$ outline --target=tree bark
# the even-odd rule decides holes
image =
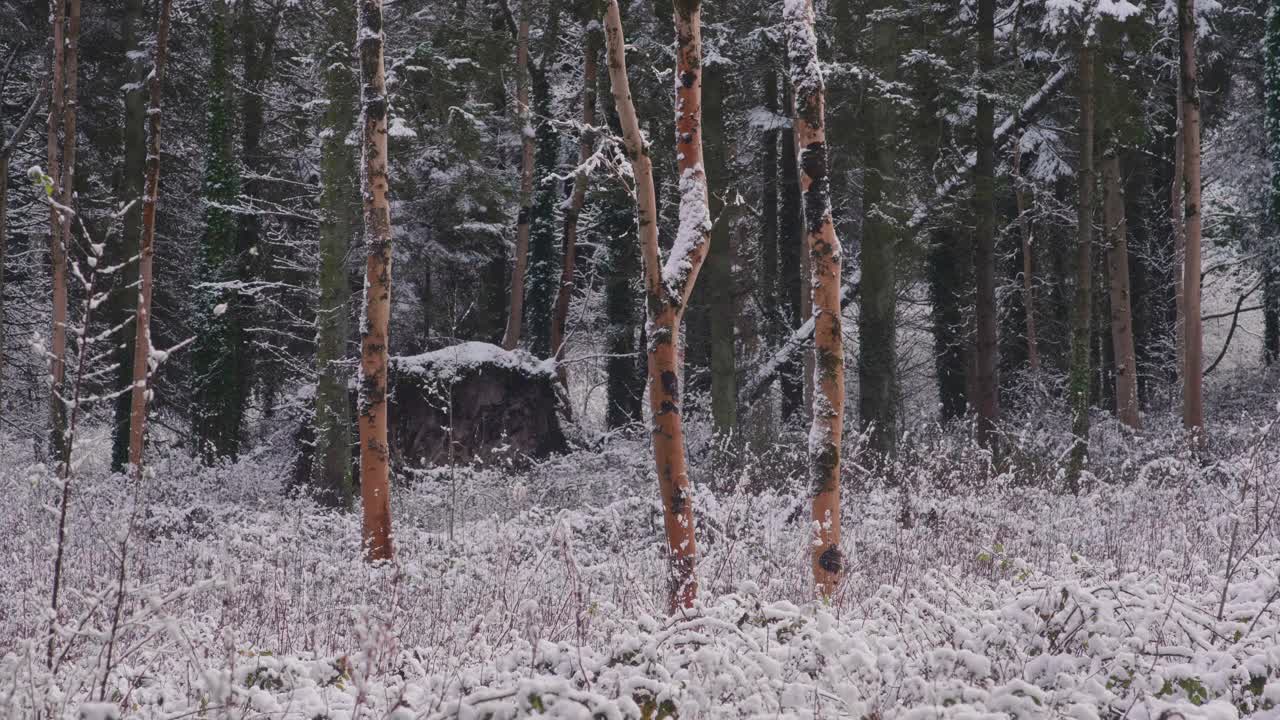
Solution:
[[[808,315],[805,311],[807,294],[803,259],[807,254],[804,249],[804,219],[799,179],[794,126],[788,126],[781,131],[779,166],[773,171],[780,174],[781,200],[778,243],[780,272],[779,293],[786,318],[793,326],[787,329],[793,332],[803,325]],[[782,374],[781,389],[781,416],[784,423],[807,412],[805,368],[808,351],[806,342],[794,347],[790,358],[779,366]],[[794,115],[793,94],[788,81],[784,96],[784,112],[789,116]],[[747,394],[748,401],[754,400],[755,396]]]
[[[978,57],[978,93],[975,124],[976,157],[973,202],[976,222],[974,248],[975,278],[975,408],[977,416],[977,439],[980,445],[996,451],[995,427],[999,412],[998,342],[998,322],[995,292],[995,231],[994,78],[994,0],[977,0]]]
[[[1092,262],[1091,258],[1094,172],[1094,49],[1087,40],[1082,40],[1078,72],[1080,112],[1080,154],[1078,180],[1077,253],[1076,282],[1071,341],[1071,365],[1068,386],[1072,415],[1073,438],[1067,481],[1071,492],[1079,492],[1079,479],[1088,451],[1090,388],[1090,350]]]
[[[1115,374],[1116,414],[1123,423],[1134,429],[1141,429],[1137,388],[1137,372],[1132,320],[1127,242],[1127,230],[1118,143],[1112,132],[1108,132],[1102,163],[1104,191],[1103,204],[1104,230],[1107,249],[1110,296],[1110,321]]]
[[[1183,268],[1185,263],[1186,245],[1186,225],[1184,219],[1185,151],[1183,117],[1183,80],[1179,71],[1175,102],[1177,119],[1174,137],[1174,171],[1170,194],[1171,199],[1169,213],[1173,239],[1175,322],[1175,360],[1174,377],[1181,381],[1184,375],[1186,318]]]
[[[321,186],[320,203],[322,215],[319,230],[319,306],[317,310],[317,376],[315,418],[315,446],[311,480],[321,501],[334,507],[350,508],[354,501],[354,486],[351,469],[352,451],[350,427],[351,408],[344,362],[347,358],[351,294],[346,262],[350,241],[359,222],[355,152],[345,141],[355,128],[353,115],[358,89],[354,70],[352,44],[356,34],[356,10],[350,0],[328,0],[322,53],[327,104],[323,120],[320,173]]]
[[[154,248],[160,167],[161,118],[163,94],[163,81],[167,58],[167,48],[172,0],[161,0],[159,11],[153,69],[149,79],[150,96],[147,117],[149,128],[139,264],[139,288],[136,313],[129,428],[129,463],[134,469],[135,479],[141,480],[151,364],[152,345],[150,331],[153,279]]]
[[[52,458],[63,457],[64,436],[66,421],[66,408],[61,396],[65,374],[65,356],[67,309],[66,259],[66,240],[71,220],[51,205],[50,227],[52,310],[50,372],[51,384],[50,411],[50,449]],[[66,116],[65,112],[67,56],[67,0],[53,0],[53,12],[50,108],[47,127],[48,161],[48,175],[54,183],[52,192],[60,204],[63,197],[62,147],[59,130],[65,131]]]
[[[520,207],[517,222],[517,236],[514,264],[511,277],[509,307],[506,328],[503,339],[503,347],[508,350],[514,350],[520,342],[523,314],[525,287],[525,277],[527,272],[531,218],[532,213],[535,133],[531,123],[530,100],[529,58],[530,0],[521,0],[521,5],[517,43],[517,106],[518,122],[521,135],[521,170]]]
[[[860,296],[861,311],[858,317],[860,348],[858,356],[860,418],[864,430],[870,431],[871,447],[887,455],[895,452],[897,432],[897,376],[896,333],[897,325],[896,250],[897,233],[889,212],[895,171],[896,114],[890,97],[875,99],[867,109],[869,126],[865,144],[865,187],[863,195],[863,235],[860,258],[864,278]],[[877,75],[885,82],[894,82],[897,59],[895,19],[879,18],[872,27],[873,63]],[[812,228],[813,219],[806,201],[806,220]]]
[[[810,260],[815,344],[815,392],[809,441],[809,477],[812,496],[812,517],[817,533],[811,545],[812,567],[817,588],[825,598],[835,594],[845,569],[840,546],[840,479],[844,400],[844,365],[840,294],[841,248],[832,219],[829,195],[829,162],[825,128],[825,87],[818,59],[812,0],[803,2],[786,2],[784,16],[788,40],[790,72],[796,100],[795,131],[801,149],[801,182],[806,212],[806,236]]]
[[[361,68],[362,190],[367,258],[361,326],[361,380],[359,388],[359,421],[361,489],[363,508],[363,542],[368,561],[390,560],[393,555],[391,532],[387,400],[388,352],[392,281],[392,232],[388,194],[387,141],[388,99],[386,95],[383,41],[383,0],[360,0],[356,39]]]
[[[1196,66],[1194,0],[1178,0],[1178,22],[1181,48],[1180,59],[1180,73],[1182,89],[1182,106],[1184,166],[1186,181],[1185,210],[1184,310],[1185,330],[1184,395],[1184,427],[1191,432],[1193,443],[1200,444],[1204,430],[1202,383],[1201,263],[1201,174],[1200,107]]]
[[[1264,128],[1267,134],[1267,151],[1271,173],[1267,205],[1268,212],[1262,253],[1264,332],[1264,363],[1269,366],[1280,360],[1280,7],[1275,1],[1268,5],[1264,42]]]
[[[679,329],[682,313],[708,250],[710,225],[705,174],[702,166],[700,1],[676,0],[674,10],[677,40],[676,91],[676,137],[679,156],[681,207],[678,236],[665,266],[660,266],[656,201],[652,164],[639,125],[628,82],[620,12],[617,0],[609,0],[605,12],[606,45],[612,92],[622,126],[626,150],[635,180],[649,332],[648,343],[649,390],[654,453],[664,510],[664,519],[669,555],[670,609],[691,607],[697,595],[695,531],[691,489],[686,464],[680,406],[680,376]]]
[[[1021,141],[1017,140],[1014,146],[1012,173],[1018,219],[1021,235],[1021,241],[1023,288],[1023,300],[1025,315],[1025,328],[1029,369],[1034,373],[1040,370],[1039,352],[1036,331],[1034,303],[1033,262],[1033,242],[1034,236],[1032,223],[1028,214],[1031,209],[1027,201],[1025,185],[1021,175]]]
[[[725,125],[724,106],[729,96],[727,67],[711,66],[704,72],[704,116],[702,122],[706,152],[707,184],[721,190],[723,195],[709,197],[709,204],[718,217],[711,232],[710,247],[704,270],[709,331],[712,418],[714,433],[728,438],[737,431],[738,421],[737,405],[736,324],[733,269],[735,265],[731,236],[733,208],[729,202],[720,200],[731,196],[730,151]]]
[[[562,359],[569,308],[575,285],[574,280],[579,219],[585,203],[589,177],[581,166],[574,178],[574,183],[569,205],[565,213],[562,249],[562,262],[561,277],[554,308],[551,332],[551,348],[557,361]],[[595,122],[595,108],[597,101],[597,79],[601,37],[595,23],[587,16],[584,29],[585,43],[583,63],[584,71],[582,110],[581,118],[583,127],[579,143],[579,166],[585,165],[592,155],[595,136],[591,129]],[[557,375],[562,385],[568,386],[567,368],[564,364],[557,363]]]

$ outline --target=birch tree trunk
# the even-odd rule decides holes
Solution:
[[[1078,73],[1080,110],[1080,164],[1078,177],[1077,256],[1077,274],[1071,340],[1071,361],[1068,389],[1072,412],[1072,428],[1074,439],[1071,450],[1067,481],[1071,492],[1079,492],[1079,479],[1088,451],[1090,391],[1090,351],[1092,260],[1091,256],[1094,182],[1094,49],[1086,38],[1081,45]]]
[[[368,561],[390,560],[393,556],[389,493],[388,405],[387,400],[389,324],[391,306],[392,236],[388,194],[387,143],[388,100],[386,95],[383,41],[383,0],[358,0],[357,42],[361,72],[362,173],[361,178],[367,258],[361,326],[361,380],[359,388],[359,422],[361,489],[363,508],[363,544]]]
[[[535,133],[531,123],[530,100],[529,51],[529,0],[521,0],[520,16],[517,43],[517,110],[521,135],[521,171],[520,206],[517,224],[516,253],[511,277],[509,307],[506,327],[503,339],[503,348],[513,350],[518,346],[521,335],[532,211]]]
[[[1132,320],[1127,242],[1127,230],[1118,143],[1113,132],[1108,131],[1103,155],[1102,170],[1104,191],[1103,204],[1104,231],[1107,250],[1110,293],[1110,321],[1115,370],[1116,414],[1122,422],[1133,429],[1141,429],[1137,387],[1137,373]]]
[[[845,569],[840,546],[840,478],[844,401],[844,365],[840,299],[841,248],[832,220],[829,196],[828,157],[825,127],[825,87],[818,59],[812,0],[784,0],[784,19],[786,27],[790,73],[796,99],[795,130],[801,150],[801,184],[806,208],[807,242],[810,259],[815,345],[814,398],[809,442],[809,475],[812,497],[812,516],[816,535],[812,544],[812,565],[816,586],[825,598],[835,594]]]
[[[152,346],[150,332],[151,309],[153,292],[153,272],[154,248],[160,167],[161,113],[163,94],[163,81],[167,57],[167,48],[172,0],[161,0],[159,12],[153,70],[149,79],[150,100],[147,115],[149,128],[139,264],[139,288],[136,314],[129,429],[129,464],[133,467],[135,479],[140,480],[142,475],[146,416],[149,397],[150,362]]]
[[[1014,143],[1012,174],[1016,205],[1021,236],[1021,245],[1023,277],[1023,300],[1025,315],[1025,328],[1029,369],[1034,373],[1039,371],[1040,367],[1034,308],[1033,259],[1033,228],[1029,214],[1030,209],[1026,196],[1026,188],[1021,175],[1021,140]]]
[[[612,90],[635,183],[649,331],[648,342],[649,389],[653,442],[669,555],[670,609],[691,607],[697,595],[695,531],[691,490],[686,463],[680,405],[680,373],[679,330],[682,313],[708,251],[710,224],[701,142],[701,45],[699,0],[675,0],[674,11],[677,40],[676,91],[676,139],[678,149],[681,193],[679,230],[666,265],[660,265],[656,199],[651,158],[641,133],[627,77],[624,42],[618,0],[609,0],[605,9],[607,56]]]
[[[574,276],[579,218],[585,203],[588,181],[588,175],[580,168],[574,179],[572,195],[566,212],[562,248],[562,264],[561,277],[553,313],[550,341],[552,352],[557,360],[562,359],[568,314],[574,288]],[[579,143],[579,166],[584,165],[592,155],[595,136],[590,129],[595,123],[595,107],[597,99],[598,56],[600,52],[601,37],[598,26],[588,14],[585,19],[584,73],[581,121],[583,128]],[[567,387],[567,369],[563,364],[557,363],[557,374],[561,383]]]
[[[1199,444],[1203,438],[1202,355],[1201,288],[1200,284],[1202,219],[1201,214],[1201,173],[1200,110],[1195,49],[1195,0],[1178,0],[1178,22],[1181,48],[1180,67],[1182,98],[1182,134],[1186,185],[1185,206],[1185,255],[1183,276],[1185,337],[1184,379],[1184,427],[1193,434],[1193,443]]]

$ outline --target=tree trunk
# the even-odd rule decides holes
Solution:
[[[804,220],[796,154],[795,127],[788,126],[781,131],[780,165],[773,171],[781,175],[781,209],[778,238],[780,274],[778,291],[786,318],[793,326],[787,329],[792,331],[801,326],[807,317],[805,311],[805,275],[802,271],[802,259],[808,255],[804,249]],[[784,423],[806,412],[806,377],[804,360],[809,351],[794,353],[781,370],[781,416]],[[784,95],[784,110],[789,116],[794,114],[792,91],[788,83]]]
[[[1092,262],[1091,257],[1094,172],[1094,49],[1087,40],[1082,40],[1079,65],[1080,137],[1080,154],[1078,180],[1077,253],[1076,282],[1071,344],[1071,364],[1068,386],[1072,415],[1073,442],[1067,480],[1071,492],[1079,492],[1079,479],[1088,451],[1090,388],[1090,350]]]
[[[1127,229],[1118,144],[1113,132],[1108,132],[1102,163],[1104,189],[1103,206],[1104,228],[1108,257],[1108,272],[1110,288],[1110,321],[1115,378],[1116,414],[1123,423],[1134,429],[1141,429],[1137,388],[1137,372],[1133,333],[1127,242]]]
[[[50,370],[51,386],[50,409],[51,418],[50,435],[50,456],[59,459],[63,457],[66,421],[66,407],[62,397],[65,374],[66,325],[67,319],[66,242],[71,220],[51,205],[50,243],[51,247],[52,321]],[[63,196],[61,189],[64,183],[59,129],[66,130],[66,117],[65,104],[67,80],[66,0],[53,0],[52,54],[50,108],[48,120],[48,175],[54,182],[53,195],[61,204]]]
[[[706,150],[707,184],[721,190],[721,195],[709,198],[711,207],[718,217],[711,232],[710,248],[704,268],[709,331],[710,369],[713,430],[718,435],[727,437],[736,433],[738,422],[735,344],[737,332],[733,272],[735,262],[731,240],[732,222],[729,215],[735,211],[730,204],[721,200],[731,195],[729,140],[726,134],[724,106],[729,96],[727,68],[723,66],[711,66],[704,71],[704,114],[702,125]]]
[[[361,490],[363,505],[363,542],[368,561],[390,560],[393,555],[391,531],[387,399],[389,324],[391,307],[392,233],[388,194],[387,142],[388,100],[386,95],[383,42],[383,0],[360,0],[357,37],[361,74],[361,124],[363,128],[361,185],[367,257],[361,329],[361,380],[359,388],[359,423]]]
[[[136,479],[141,480],[149,386],[152,343],[150,333],[151,310],[153,291],[153,262],[160,167],[161,113],[163,94],[163,81],[167,58],[167,48],[172,0],[161,0],[159,12],[153,70],[149,78],[150,101],[147,115],[149,130],[139,264],[139,288],[136,313],[129,428],[129,464],[133,466]]]
[[[1175,102],[1177,116],[1174,143],[1174,174],[1170,192],[1171,198],[1169,212],[1173,238],[1175,321],[1175,362],[1174,377],[1179,380],[1183,379],[1185,360],[1185,337],[1186,323],[1183,267],[1185,263],[1186,245],[1186,227],[1184,216],[1185,154],[1183,114],[1183,80],[1179,72]]]
[[[984,447],[996,451],[995,426],[999,413],[998,340],[998,312],[995,295],[995,198],[994,118],[994,0],[977,0],[978,57],[978,92],[975,125],[976,157],[973,198],[975,217],[974,261],[975,265],[975,409],[977,416],[977,441]]]
[[[1021,140],[1015,141],[1012,168],[1013,182],[1021,236],[1022,269],[1023,281],[1023,300],[1025,315],[1025,328],[1029,368],[1034,374],[1040,370],[1039,352],[1036,331],[1034,304],[1033,261],[1033,228],[1029,213],[1031,209],[1027,201],[1025,185],[1021,175]]]
[[[801,182],[806,210],[807,242],[810,259],[815,345],[815,395],[809,439],[809,477],[812,496],[812,517],[817,531],[811,546],[812,566],[817,587],[822,595],[829,598],[837,590],[844,568],[840,544],[840,473],[844,399],[844,365],[840,299],[841,247],[835,232],[829,200],[828,153],[824,121],[825,88],[818,60],[812,0],[786,3],[784,14],[788,39],[791,79],[796,97],[795,130],[801,149]]]
[[[670,609],[692,606],[697,594],[695,531],[691,489],[686,466],[680,406],[680,375],[679,330],[681,315],[707,253],[710,226],[705,175],[702,164],[700,3],[696,0],[676,0],[674,11],[677,40],[676,93],[676,136],[681,177],[680,227],[666,266],[660,266],[656,199],[651,161],[639,127],[627,77],[620,12],[617,0],[609,0],[605,13],[605,26],[611,87],[635,181],[649,329],[648,350],[650,408],[653,421],[652,438],[662,500],[669,557]]]
[[[356,127],[353,116],[358,89],[354,68],[352,43],[356,35],[355,7],[350,0],[328,0],[321,54],[327,103],[323,121],[320,170],[319,285],[319,305],[317,311],[317,377],[315,415],[315,446],[311,480],[321,501],[335,507],[350,508],[354,501],[354,485],[351,469],[352,449],[350,427],[351,410],[345,362],[347,358],[351,294],[346,262],[350,241],[359,222],[355,152],[346,141]]]
[[[1200,444],[1204,429],[1202,386],[1202,338],[1200,277],[1201,269],[1201,234],[1202,230],[1201,201],[1200,103],[1196,68],[1194,0],[1178,0],[1178,21],[1181,47],[1180,66],[1182,102],[1184,169],[1186,180],[1185,214],[1184,309],[1185,331],[1184,394],[1184,427],[1193,434],[1193,443]]]
[[[143,0],[127,0],[122,24],[123,46],[122,51],[120,85],[124,86],[123,168],[116,191],[117,201],[128,202],[143,199],[147,151],[146,124],[147,97],[146,88],[147,68],[144,62],[144,45],[147,33],[142,30]],[[115,398],[112,452],[112,470],[123,471],[130,463],[133,402],[132,393],[124,393]],[[140,245],[142,207],[132,207],[125,216],[119,251],[114,253],[118,263],[139,255],[139,266],[135,267],[130,263],[118,271],[121,286],[128,287],[140,279]],[[126,322],[130,315],[137,313],[137,298],[126,292],[112,293],[107,311],[108,321],[113,326]],[[115,362],[119,363],[118,380],[121,387],[131,386],[134,380],[134,361],[136,350],[133,339],[126,335],[117,350]]]
[[[896,154],[896,113],[889,97],[873,100],[867,111],[869,126],[865,141],[865,187],[863,195],[863,237],[860,256],[864,279],[861,291],[861,311],[858,318],[860,349],[858,356],[860,415],[863,428],[871,432],[871,447],[885,455],[895,452],[897,431],[896,278],[896,251],[897,233],[889,212],[892,201]],[[897,59],[895,19],[881,17],[872,28],[873,62],[877,76],[887,83],[894,82]],[[806,219],[811,225],[814,221],[806,204]]]
[[[565,213],[562,249],[562,262],[561,277],[554,308],[551,332],[551,349],[557,361],[563,358],[565,334],[570,303],[575,285],[574,280],[579,219],[584,206],[589,179],[585,171],[580,168],[575,176],[572,194],[568,208]],[[592,157],[595,135],[590,129],[595,123],[595,108],[597,101],[597,76],[601,37],[597,26],[588,16],[585,22],[584,75],[582,109],[582,131],[579,143],[579,166],[583,165]],[[567,387],[568,382],[566,365],[557,364],[557,372],[560,382]]]
[[[511,277],[509,307],[506,328],[503,339],[503,348],[513,350],[518,346],[521,334],[533,198],[534,151],[536,135],[531,123],[530,100],[529,58],[530,0],[521,0],[521,5],[517,45],[517,104],[518,122],[521,135],[521,169],[520,208],[517,223],[517,237],[514,264]]]

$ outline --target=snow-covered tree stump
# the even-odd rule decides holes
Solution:
[[[398,467],[425,467],[487,459],[495,454],[515,454],[538,458],[567,449],[567,398],[557,381],[554,362],[538,360],[524,351],[508,351],[488,343],[468,342],[421,355],[392,358],[392,380],[390,445]]]

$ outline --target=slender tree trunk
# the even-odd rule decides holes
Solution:
[[[392,232],[388,195],[387,140],[388,100],[386,95],[383,42],[383,0],[359,0],[357,40],[361,73],[361,123],[363,130],[361,187],[364,209],[365,240],[367,257],[361,329],[362,343],[359,404],[360,466],[363,509],[363,541],[369,561],[390,560],[393,555],[391,530],[387,399],[389,327],[392,283]]]
[[[1073,442],[1067,480],[1071,492],[1079,492],[1079,477],[1084,465],[1088,450],[1090,391],[1091,289],[1093,268],[1091,259],[1094,177],[1094,49],[1087,40],[1082,40],[1079,67],[1080,133],[1079,192],[1077,226],[1077,272],[1071,343],[1071,367],[1068,387],[1072,413]]]
[[[1108,255],[1108,272],[1110,288],[1110,321],[1115,373],[1116,412],[1121,421],[1133,429],[1141,429],[1137,388],[1137,371],[1134,344],[1130,291],[1125,204],[1117,142],[1113,133],[1109,132],[1102,162],[1102,170],[1104,187],[1103,210],[1105,239]]]
[[[351,296],[346,260],[351,239],[359,222],[355,152],[346,141],[356,126],[353,115],[358,89],[354,68],[352,44],[356,35],[356,10],[350,0],[327,0],[322,53],[327,104],[324,116],[321,149],[321,221],[319,231],[319,306],[317,312],[317,379],[315,417],[315,449],[311,479],[321,501],[336,507],[351,508],[355,492],[351,469],[352,451],[350,425],[351,408],[344,360],[348,358],[349,321]]]
[[[124,217],[120,248],[113,256],[123,263],[140,254],[141,221],[147,151],[146,126],[147,94],[146,89],[147,67],[143,50],[147,34],[143,28],[143,0],[126,0],[121,29],[123,35],[120,82],[123,87],[124,123],[122,136],[123,166],[116,190],[117,200],[125,202],[140,200],[139,206],[132,207]],[[112,431],[112,470],[121,472],[130,464],[133,400],[131,392],[118,395],[114,403],[114,421]],[[113,293],[107,308],[108,322],[112,325],[124,324],[137,310],[137,298],[126,292]],[[115,353],[120,387],[130,386],[133,382],[133,362],[136,352],[133,338],[126,336]],[[121,285],[128,287],[140,279],[138,273],[140,268],[129,264],[117,272]]]
[[[51,391],[50,404],[50,451],[52,457],[61,459],[64,440],[66,409],[61,397],[65,375],[65,339],[67,315],[67,296],[64,227],[69,227],[70,220],[51,205],[50,242],[52,301],[51,353],[50,364]],[[60,129],[65,129],[64,101],[66,92],[66,0],[53,0],[53,11],[50,107],[47,126],[48,162],[48,175],[54,183],[53,192],[60,202],[61,196],[59,189],[62,183]]]
[[[506,328],[503,339],[503,347],[508,350],[516,349],[520,341],[523,313],[533,199],[534,152],[536,135],[532,126],[529,93],[529,43],[530,17],[529,0],[521,0],[521,5],[517,45],[517,110],[521,135],[521,170],[520,207],[517,225],[516,255],[511,277],[509,307]]]
[[[572,194],[568,208],[565,213],[562,249],[562,262],[561,277],[554,308],[551,332],[551,348],[557,361],[562,359],[569,308],[575,285],[574,280],[579,219],[585,203],[588,181],[588,175],[580,169],[575,176]],[[579,143],[579,165],[584,165],[592,155],[595,136],[590,129],[595,123],[595,108],[597,101],[598,58],[600,51],[601,36],[597,25],[587,16],[585,26],[584,70],[582,116],[583,128]],[[567,387],[568,380],[566,365],[557,364],[557,374],[561,383]]]
[[[778,292],[779,283],[778,212],[778,144],[779,132],[772,125],[762,133],[760,156],[761,188],[760,270],[757,285],[762,304],[771,314],[764,319],[770,348],[775,348],[782,339],[785,326],[778,322],[781,309]],[[778,113],[778,98],[777,75],[771,68],[764,76],[763,102],[772,119]]]
[[[795,129],[801,149],[801,182],[806,210],[807,242],[811,265],[815,350],[815,396],[809,440],[809,475],[812,497],[812,517],[817,531],[811,549],[814,578],[820,593],[828,598],[835,593],[845,569],[840,546],[840,474],[844,400],[844,364],[840,298],[841,248],[832,220],[829,193],[829,162],[825,128],[825,87],[818,60],[812,0],[787,2],[784,12],[788,41],[791,78],[796,98]]]
[[[609,0],[605,13],[605,28],[611,85],[635,182],[648,314],[649,397],[653,421],[652,438],[662,500],[669,556],[671,610],[691,606],[697,595],[695,531],[691,487],[686,466],[680,405],[680,377],[679,328],[682,313],[708,250],[710,225],[705,175],[702,164],[700,3],[696,0],[676,0],[674,10],[677,40],[676,93],[676,136],[679,159],[681,198],[680,227],[666,266],[660,266],[657,225],[657,208],[652,165],[639,125],[627,77],[620,12],[617,0]]]
[[[1185,327],[1184,396],[1184,427],[1192,433],[1194,443],[1199,444],[1203,439],[1204,426],[1202,388],[1202,338],[1200,277],[1201,269],[1201,177],[1200,110],[1195,49],[1195,33],[1194,0],[1178,0],[1178,19],[1181,48],[1181,69],[1184,166],[1186,181],[1185,212],[1184,313]]]
[[[139,265],[139,287],[135,325],[134,352],[132,368],[131,406],[129,430],[129,463],[134,469],[136,479],[141,480],[149,386],[152,343],[150,333],[151,310],[153,291],[153,269],[156,216],[160,172],[161,120],[164,75],[167,58],[167,48],[172,0],[161,0],[159,12],[153,70],[149,78],[150,99],[147,115],[149,129]]]
[[[1186,317],[1183,267],[1185,263],[1186,247],[1186,227],[1184,216],[1185,152],[1183,117],[1183,80],[1179,72],[1175,102],[1177,118],[1174,140],[1174,174],[1170,193],[1171,199],[1169,212],[1173,238],[1175,321],[1175,360],[1174,377],[1181,381],[1184,374]]]
[[[1021,236],[1022,269],[1023,281],[1023,300],[1025,315],[1025,327],[1029,369],[1034,373],[1040,370],[1039,352],[1036,331],[1034,303],[1033,262],[1033,228],[1029,213],[1030,209],[1026,195],[1026,188],[1021,175],[1021,140],[1015,142],[1012,168],[1013,182]]]
[[[995,426],[999,413],[998,342],[998,322],[995,292],[995,177],[994,132],[994,0],[977,0],[978,72],[979,84],[975,124],[976,158],[973,199],[975,216],[974,260],[975,264],[975,408],[977,415],[977,439],[981,446],[996,450]]]
[[[1264,41],[1265,54],[1264,75],[1265,88],[1264,127],[1267,134],[1267,147],[1271,172],[1268,202],[1268,212],[1263,249],[1264,362],[1269,366],[1280,360],[1280,2],[1269,2],[1266,17],[1267,26]]]

